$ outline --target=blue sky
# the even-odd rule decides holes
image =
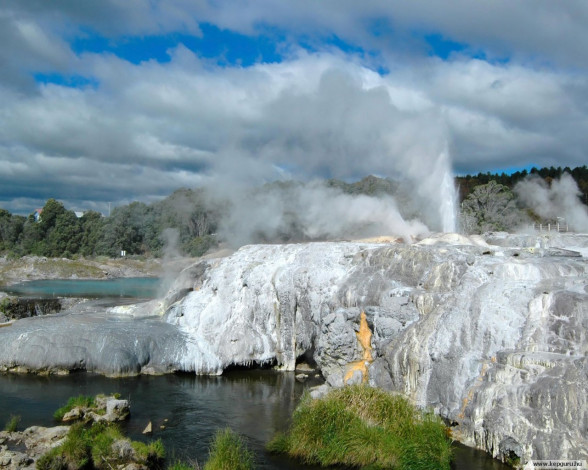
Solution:
[[[549,166],[576,166],[586,164],[588,87],[586,80],[588,35],[583,18],[588,18],[588,5],[581,0],[557,4],[543,0],[470,4],[466,0],[401,2],[395,0],[360,3],[349,0],[297,1],[243,0],[239,2],[116,0],[77,2],[68,1],[7,0],[0,7],[0,157],[4,170],[0,175],[0,207],[26,214],[52,196],[62,200],[71,208],[103,210],[110,204],[158,200],[178,188],[211,185],[230,187],[255,185],[281,178],[308,179],[331,177],[352,180],[371,174],[430,184],[450,171],[459,174]]]

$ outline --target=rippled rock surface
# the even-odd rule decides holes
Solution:
[[[330,386],[363,381],[408,395],[416,404],[433,408],[452,424],[454,437],[467,444],[479,447],[503,459],[588,458],[587,350],[588,312],[588,236],[572,235],[532,236],[493,234],[484,239],[447,235],[430,238],[415,244],[377,244],[353,242],[245,246],[230,257],[203,261],[183,271],[159,309],[163,317],[107,322],[108,313],[89,323],[80,315],[71,323],[68,316],[56,317],[59,327],[49,318],[16,322],[12,327],[0,329],[0,365],[32,369],[69,366],[64,358],[75,357],[75,367],[115,374],[180,370],[217,375],[231,365],[271,364],[292,371],[300,358],[315,361]]]
[[[98,312],[51,315],[24,319],[14,322],[11,326],[0,328],[0,371],[19,372],[35,372],[51,374],[60,374],[78,370],[84,370],[97,372],[112,376],[127,376],[141,373],[156,374],[176,371],[179,359],[186,354],[186,338],[178,329],[161,321],[160,317],[152,318],[133,318],[127,315]]]

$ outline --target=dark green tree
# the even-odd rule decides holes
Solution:
[[[98,246],[103,234],[104,219],[100,213],[93,211],[86,211],[80,220],[81,226],[81,236],[79,253],[83,256],[94,256],[98,254]]]
[[[70,257],[79,252],[82,235],[81,225],[77,217],[73,211],[66,210],[56,216],[54,226],[46,233],[46,241],[45,256],[54,257]]]
[[[462,204],[461,213],[461,220],[462,230],[466,233],[483,233],[489,231],[506,231],[514,229],[523,219],[523,215],[516,205],[515,195],[508,187],[498,184],[495,180],[491,180],[486,184],[477,186]]]
[[[22,234],[24,228],[24,224],[26,220],[23,216],[13,215],[8,211],[0,208],[0,253],[8,251],[14,254],[20,254],[19,239]]]

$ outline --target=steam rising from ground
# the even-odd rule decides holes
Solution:
[[[393,86],[387,78],[355,65],[343,64],[332,58],[327,61],[306,58],[299,60],[310,64],[303,76],[292,81],[292,66],[282,71],[281,78],[268,83],[263,95],[257,94],[251,99],[259,113],[248,118],[252,123],[250,128],[234,146],[218,155],[210,167],[211,187],[218,192],[218,199],[228,198],[232,201],[233,213],[221,229],[227,238],[251,241],[296,229],[300,238],[347,238],[372,235],[397,235],[406,239],[427,230],[451,232],[456,231],[455,206],[456,199],[445,119],[439,111],[422,100],[412,99],[405,91]],[[304,188],[290,188],[288,196],[284,197],[274,192],[246,196],[246,192],[234,189],[236,185],[258,186],[259,182],[279,179],[308,181],[317,178],[359,179],[371,173],[406,182],[411,189],[412,210],[407,218],[392,198],[352,197],[314,183]]]
[[[558,179],[554,179],[550,186],[542,179],[538,177],[529,177],[517,184],[515,190],[523,204],[529,207],[541,217],[555,221],[565,219],[571,230],[582,232],[588,232],[588,210],[579,199],[580,192],[576,183],[570,174],[565,173]]]
[[[182,267],[173,262],[182,257],[179,240],[179,233],[177,229],[171,228],[165,228],[161,235],[161,240],[163,244],[162,271],[159,292],[160,297],[166,293],[173,282],[177,277]]]
[[[325,239],[360,238],[386,234],[398,236],[409,242],[414,237],[430,232],[428,227],[419,220],[406,220],[401,214],[394,199],[390,196],[375,197],[345,194],[339,188],[327,187],[323,182],[312,182],[307,184],[289,183],[273,185],[254,192],[241,192],[233,197],[229,216],[223,219],[219,228],[219,235],[236,247],[246,243],[278,240],[287,241],[295,241]]]

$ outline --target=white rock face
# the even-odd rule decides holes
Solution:
[[[330,385],[343,386],[346,375],[356,382],[363,374],[351,367],[363,358],[357,335],[361,310],[365,311],[370,329],[373,361],[366,364],[370,384],[404,392],[418,405],[432,407],[454,425],[453,435],[464,443],[481,448],[500,458],[587,458],[588,386],[587,334],[588,326],[588,286],[587,259],[561,246],[562,238],[497,235],[487,238],[501,246],[454,236],[435,237],[415,245],[341,243],[247,246],[228,258],[209,262],[195,270],[196,276],[184,276],[174,290],[193,287],[193,291],[170,307],[166,318],[191,339],[180,368],[201,373],[219,373],[229,365],[274,362],[284,369],[293,370],[298,356],[312,356]],[[588,244],[588,237],[568,235],[566,243],[584,249]]]
[[[588,235],[519,235],[497,234],[473,238],[448,234],[432,237],[413,245],[346,242],[245,246],[227,258],[205,260],[184,270],[167,296],[148,313],[143,307],[129,310],[22,320],[0,330],[0,370],[69,370],[80,368],[115,375],[192,371],[199,374],[218,374],[231,365],[273,364],[294,371],[297,358],[313,359],[331,387],[366,380],[373,385],[403,392],[418,405],[432,407],[452,424],[454,438],[504,459],[588,459],[588,337],[588,260],[581,255],[588,251]],[[365,312],[371,348],[366,348],[361,312]],[[163,317],[144,316],[164,311]]]
[[[353,256],[367,246],[353,243],[315,243],[295,245],[256,245],[244,247],[231,257],[207,262],[207,269],[194,269],[197,274],[194,278],[183,276],[179,286],[175,286],[171,291],[179,291],[188,284],[194,290],[168,310],[167,321],[179,326],[188,336],[188,353],[182,360],[182,369],[207,374],[221,373],[228,365],[276,362],[284,370],[294,370],[296,358],[313,348],[321,319],[341,304],[337,298],[339,287],[353,265]]]

